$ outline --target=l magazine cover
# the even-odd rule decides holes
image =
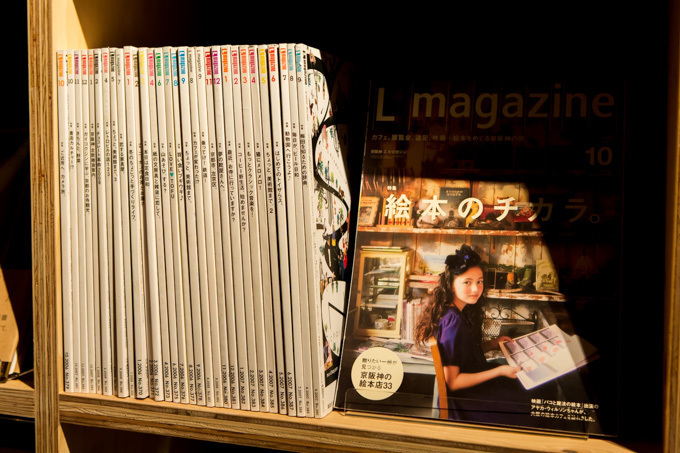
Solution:
[[[617,434],[619,350],[621,208],[624,90],[616,83],[581,83],[577,81],[433,82],[393,81],[372,83],[359,206],[363,215],[357,229],[354,264],[336,407],[340,409],[585,434]]]

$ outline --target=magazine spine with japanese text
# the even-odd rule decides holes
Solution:
[[[164,370],[164,376],[166,388],[165,398],[179,403],[178,358],[176,319],[175,273],[174,268],[170,189],[170,179],[168,157],[168,142],[164,82],[165,78],[162,48],[153,48],[153,69],[155,77],[154,88],[158,141],[157,149],[158,159],[158,190],[160,203],[157,212],[161,213],[160,220],[161,230],[157,229],[157,234],[162,234],[162,247],[160,242],[156,250],[163,250],[163,266],[165,277],[165,292],[166,301],[164,305],[161,298],[161,320],[164,325],[163,332],[167,332],[167,340],[163,338],[164,348],[169,353]]]
[[[177,138],[181,143],[181,132],[176,129],[179,124],[179,119],[174,111],[179,110],[177,95],[173,96],[173,77],[177,81],[176,60],[171,57],[174,53],[170,47],[166,46],[163,50],[163,73],[167,143],[168,181],[172,243],[172,253],[174,277],[175,311],[175,319],[177,342],[177,363],[178,401],[184,403],[188,403],[187,360],[185,322],[185,298],[183,274],[183,267],[181,239],[180,216],[183,212],[179,206],[178,194],[179,176],[180,172],[177,163]]]
[[[327,75],[319,52],[298,44],[194,47],[110,48],[58,52],[59,147],[62,261],[65,390],[178,403],[280,413],[296,417],[323,417],[331,406],[337,370],[328,342],[328,332],[342,323],[327,317],[328,307],[324,292],[337,294],[334,311],[344,317],[344,290],[332,247],[346,243],[346,229],[336,230],[348,211],[336,209],[338,196],[349,200],[343,159],[331,164],[334,182],[321,190],[313,161],[315,152],[324,163],[340,156],[340,147],[323,138],[334,134]],[[320,122],[332,133],[320,136]],[[324,239],[332,229],[332,244]],[[82,306],[74,303],[76,290]]]
[[[237,348],[233,357],[234,369],[230,370],[230,380],[234,388],[232,392],[232,408],[245,408],[249,407],[247,400],[249,392],[248,370],[249,352],[249,344],[252,340],[248,339],[246,332],[245,299],[245,294],[243,274],[243,265],[241,259],[240,219],[237,176],[236,139],[235,125],[237,113],[234,102],[234,87],[238,80],[238,70],[233,69],[232,50],[230,45],[221,46],[221,62],[223,106],[225,126],[225,167],[220,179],[227,211],[222,210],[223,217],[223,243],[225,247],[225,259],[231,260],[231,268],[233,276],[233,307],[229,307],[228,314],[233,314],[234,320],[229,324],[234,328],[229,330],[230,340],[234,337],[242,339],[238,343],[230,344],[230,348]]]
[[[193,155],[195,151],[194,144],[196,140],[194,136],[197,118],[191,117],[191,113],[194,109],[190,94],[191,79],[195,77],[194,62],[194,48],[180,47],[178,51],[182,140],[184,159],[184,180],[187,235],[187,246],[189,258],[189,277],[188,284],[191,290],[190,302],[191,314],[190,318],[193,335],[194,367],[194,375],[196,404],[205,406],[205,393],[203,335],[201,316],[201,284],[197,240],[197,212],[195,191],[196,181],[194,177],[194,160]]]
[[[93,194],[92,201],[93,220],[92,224],[93,240],[97,245],[93,247],[93,276],[94,290],[93,311],[94,317],[92,325],[95,341],[95,367],[96,389],[97,393],[102,393],[102,359],[101,324],[101,299],[104,293],[102,291],[103,285],[100,281],[101,271],[100,267],[102,248],[100,244],[101,237],[99,230],[101,215],[99,211],[104,208],[99,206],[100,192],[101,166],[101,149],[103,148],[102,115],[101,105],[102,99],[101,82],[101,51],[94,49],[92,53],[92,102],[90,111],[91,121],[91,128],[94,132],[93,141],[91,141],[91,149],[92,190]],[[88,51],[88,61],[90,55]]]
[[[159,279],[157,245],[156,221],[154,187],[154,174],[152,159],[152,134],[150,108],[150,92],[154,91],[154,80],[149,71],[153,65],[153,50],[146,48],[139,48],[138,53],[139,62],[140,106],[140,115],[144,185],[145,231],[147,256],[146,265],[148,280],[148,298],[149,342],[150,346],[149,361],[149,393],[157,401],[163,401],[165,397],[165,382],[163,378],[164,356],[161,341],[162,337],[161,328],[161,300],[159,292]]]
[[[268,391],[267,372],[267,352],[268,348],[264,315],[264,306],[270,301],[266,299],[265,280],[261,249],[261,233],[260,200],[258,180],[258,142],[262,137],[257,135],[260,127],[258,89],[253,46],[248,45],[239,47],[242,78],[242,91],[244,127],[245,162],[247,185],[247,204],[250,229],[250,246],[253,283],[254,319],[257,353],[257,400],[261,411],[268,411],[267,398]]]
[[[125,307],[125,331],[127,355],[127,363],[125,367],[127,373],[128,395],[135,395],[135,370],[134,349],[134,315],[132,285],[131,228],[129,206],[129,175],[128,171],[129,161],[126,118],[127,106],[125,88],[125,62],[124,49],[120,48],[116,50],[117,81],[116,86],[118,102],[118,115],[119,131],[118,135],[119,149],[119,175],[121,199],[121,214],[123,230],[123,244]]]
[[[108,47],[97,52],[100,61],[99,86],[97,92],[100,96],[101,104],[97,109],[100,118],[101,146],[98,144],[99,155],[97,160],[98,206],[100,249],[99,247],[100,291],[100,314],[102,362],[102,391],[104,395],[113,395],[113,358],[112,329],[113,271],[113,254],[112,239],[113,227],[112,223],[111,164],[110,112],[109,53]]]
[[[138,60],[137,49],[127,45],[124,49],[125,73],[126,125],[128,159],[128,186],[130,229],[130,246],[132,290],[130,294],[133,306],[134,344],[132,357],[134,357],[135,394],[136,398],[146,398],[149,394],[149,382],[147,336],[145,285],[144,269],[142,260],[144,253],[142,230],[143,224],[141,213],[140,193],[144,187],[139,184],[141,170],[138,164],[141,146],[140,129]]]
[[[276,209],[276,226],[278,250],[274,250],[274,254],[278,254],[278,265],[280,281],[280,304],[274,312],[277,330],[277,345],[283,346],[283,354],[277,354],[277,376],[279,389],[279,409],[285,408],[285,413],[295,416],[295,386],[294,357],[292,323],[290,319],[291,307],[291,276],[289,262],[289,258],[287,222],[287,204],[284,155],[284,142],[282,126],[281,94],[280,85],[281,76],[279,61],[279,45],[272,44],[267,46],[269,70],[268,74],[271,105],[272,146],[274,165],[274,178]]]
[[[113,323],[115,342],[114,368],[116,393],[120,398],[129,396],[127,336],[126,329],[126,301],[124,261],[123,228],[120,171],[120,142],[118,118],[119,105],[118,96],[118,65],[120,61],[117,57],[117,48],[110,48],[109,57],[110,118],[111,130],[111,172],[113,239],[113,266],[114,281],[113,292],[114,298]]]
[[[238,360],[235,311],[234,286],[228,204],[226,173],[226,153],[227,139],[225,129],[226,120],[223,89],[221,46],[211,46],[210,51],[211,55],[213,95],[214,97],[215,135],[216,148],[211,162],[211,182],[213,189],[214,216],[221,219],[215,225],[216,238],[219,238],[218,252],[221,262],[217,266],[223,268],[225,301],[217,307],[220,320],[220,344],[222,356],[222,365],[221,370],[223,386],[222,390],[225,407],[232,407],[238,400],[238,387],[235,371],[238,367]]]
[[[213,285],[215,285],[215,296],[210,298],[211,323],[210,327],[213,338],[213,376],[215,399],[215,405],[219,407],[224,406],[224,390],[228,385],[228,381],[224,383],[225,376],[223,372],[224,367],[228,366],[228,351],[226,347],[226,319],[223,308],[226,303],[225,294],[225,280],[221,238],[221,228],[219,210],[219,192],[217,186],[217,175],[215,121],[211,51],[210,47],[203,47],[202,63],[204,70],[205,106],[207,125],[207,145],[202,156],[204,197],[206,221],[206,233],[207,247],[213,251],[212,256],[208,262],[209,266],[214,266],[215,279]],[[202,98],[199,93],[199,104]],[[227,398],[227,406],[231,398]]]
[[[180,84],[179,49],[172,47],[170,51],[172,107],[173,113],[174,145],[175,143],[174,158],[176,173],[176,194],[178,217],[178,233],[181,275],[181,309],[178,313],[178,328],[181,333],[184,351],[179,357],[185,359],[184,372],[180,366],[180,377],[185,383],[185,388],[181,394],[183,403],[195,404],[196,400],[195,389],[194,355],[193,340],[193,329],[191,315],[191,299],[189,259],[187,236],[187,225],[185,185],[186,178],[184,162],[182,127],[180,113],[180,93],[179,88]]]
[[[242,265],[245,314],[244,318],[248,352],[247,368],[248,393],[242,396],[242,409],[248,403],[250,410],[259,411],[257,376],[258,372],[258,345],[255,328],[254,296],[250,236],[251,225],[248,210],[248,193],[245,142],[245,122],[248,115],[244,115],[244,106],[243,101],[244,93],[243,82],[248,80],[243,71],[244,66],[239,46],[231,46],[231,67],[234,81],[232,99],[234,107],[235,151],[237,194],[240,225],[239,223],[241,258]]]
[[[205,384],[205,402],[208,407],[214,407],[214,398],[213,345],[214,336],[211,331],[210,310],[210,297],[216,297],[216,292],[214,268],[214,250],[207,250],[207,236],[208,228],[205,216],[205,199],[206,195],[203,171],[204,167],[203,158],[206,153],[207,141],[207,115],[201,102],[201,93],[203,93],[203,105],[205,101],[204,73],[203,58],[203,47],[194,48],[193,62],[194,76],[190,78],[190,84],[191,106],[194,191],[196,203],[196,217],[201,297],[201,320],[203,341],[204,363],[203,375]],[[211,263],[211,253],[213,258]]]
[[[72,359],[73,353],[73,326],[71,312],[73,308],[71,292],[72,281],[71,274],[71,256],[70,188],[68,168],[68,142],[69,138],[68,115],[68,52],[60,51],[57,56],[58,87],[59,121],[58,129],[59,145],[60,193],[60,207],[61,247],[62,251],[61,258],[63,342],[64,388],[65,392],[75,392]]]
[[[94,133],[90,128],[90,107],[91,103],[90,94],[94,92],[90,88],[90,61],[88,57],[88,51],[84,50],[81,54],[81,86],[82,92],[83,150],[82,154],[83,164],[83,185],[85,248],[86,296],[87,303],[81,309],[81,322],[84,327],[82,331],[86,342],[86,368],[83,374],[86,378],[86,386],[80,386],[87,389],[88,394],[96,392],[96,384],[94,368],[95,356],[95,350],[94,331],[91,322],[93,318],[93,309],[91,305],[94,298],[94,291],[93,256],[92,251],[93,247],[92,224],[92,195],[91,144]]]
[[[272,125],[271,121],[268,67],[269,63],[267,46],[263,45],[257,47],[259,96],[262,126],[262,147],[264,170],[265,201],[261,213],[261,222],[267,224],[266,234],[262,233],[263,248],[268,254],[266,267],[270,274],[271,303],[265,307],[265,320],[268,324],[268,342],[271,346],[267,351],[269,396],[268,401],[270,411],[275,412],[285,413],[285,387],[284,380],[280,380],[279,376],[285,376],[285,365],[283,339],[281,327],[281,288],[279,275],[278,240],[276,225],[276,209],[274,171],[274,159],[272,149]]]

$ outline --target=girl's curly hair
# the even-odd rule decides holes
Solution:
[[[469,246],[465,244],[452,255],[447,256],[445,261],[446,267],[444,271],[439,277],[439,282],[437,287],[435,288],[416,325],[415,332],[415,337],[416,341],[422,344],[429,338],[437,334],[438,325],[441,318],[447,309],[454,301],[453,283],[456,277],[464,273],[471,268],[480,266],[481,262],[481,257]]]

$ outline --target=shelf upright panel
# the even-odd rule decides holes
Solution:
[[[664,422],[664,451],[668,452],[680,450],[680,389],[678,385],[680,378],[680,229],[678,217],[680,210],[680,191],[678,187],[680,180],[680,51],[678,47],[680,40],[680,2],[675,0],[670,2],[671,6],[669,15],[670,19],[668,67],[668,124],[667,128],[666,223],[665,302],[665,355]]]
[[[30,145],[31,212],[33,280],[34,376],[35,390],[36,451],[55,451],[63,439],[58,416],[58,395],[63,387],[60,321],[61,317],[61,282],[56,269],[60,269],[59,224],[57,217],[58,195],[56,96],[56,48],[86,48],[87,44],[73,3],[69,1],[29,0],[27,4],[28,34]]]

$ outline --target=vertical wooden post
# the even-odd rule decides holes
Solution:
[[[59,440],[62,436],[59,422],[58,395],[59,391],[57,311],[59,281],[56,271],[59,267],[57,252],[58,224],[55,220],[57,176],[54,146],[55,141],[53,124],[54,94],[54,54],[52,50],[52,4],[50,0],[27,0],[28,15],[29,65],[31,217],[32,226],[33,306],[36,448],[37,452],[50,452],[59,450]]]
[[[665,364],[664,427],[664,452],[680,451],[680,389],[678,385],[680,377],[680,220],[680,201],[679,197],[680,171],[680,127],[679,123],[680,93],[680,60],[679,56],[680,42],[680,1],[674,0],[670,2],[668,74],[668,119],[667,162],[667,199],[666,214],[667,218],[666,241],[666,270],[665,319],[666,325]]]

